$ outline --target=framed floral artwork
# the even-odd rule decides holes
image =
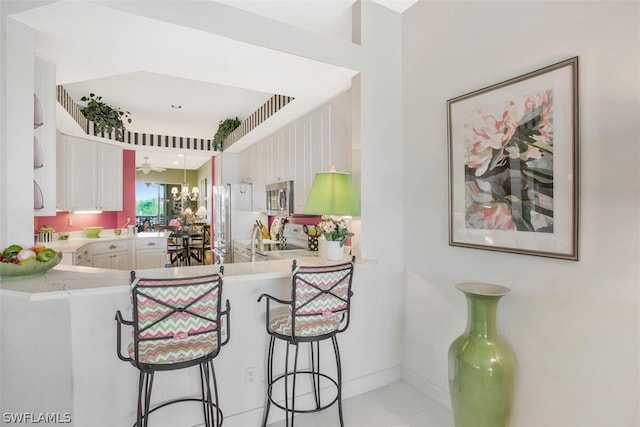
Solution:
[[[579,143],[578,120],[578,58],[574,57],[515,78],[451,99],[447,101],[449,161],[449,245],[573,260],[578,260],[578,147]]]

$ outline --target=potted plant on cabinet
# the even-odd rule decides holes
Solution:
[[[222,150],[222,145],[225,138],[238,127],[240,126],[241,122],[237,117],[233,118],[228,118],[219,122],[218,129],[213,138],[213,146],[214,150]]]
[[[84,96],[80,99],[88,104],[80,110],[84,117],[94,123],[94,136],[104,131],[109,134],[115,131],[115,138],[119,141],[124,141],[123,132],[125,129],[123,118],[127,120],[127,123],[132,123],[129,111],[122,111],[120,108],[112,106],[101,101],[102,97],[90,92],[89,96]]]

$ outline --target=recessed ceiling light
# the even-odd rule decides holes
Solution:
[[[175,109],[181,109],[182,107],[182,105],[176,104],[172,104],[171,107]]]

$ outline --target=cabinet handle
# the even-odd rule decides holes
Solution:
[[[154,242],[149,242],[148,241],[147,246],[154,246],[157,244]]]
[[[109,249],[114,249],[118,246],[112,244],[112,245],[109,246]]]

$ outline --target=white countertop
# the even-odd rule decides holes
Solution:
[[[267,256],[269,261],[279,259],[289,259],[303,257],[318,257],[318,251],[312,251],[304,248],[286,249],[279,249],[280,241],[267,239],[263,239],[258,242],[262,244],[262,248],[257,251],[261,254]],[[234,245],[243,247],[242,249],[251,247],[251,239],[239,239],[234,241]]]
[[[58,239],[45,243],[38,243],[64,253],[75,252],[81,247],[86,244],[93,243],[113,241],[124,240],[129,240],[147,238],[168,238],[170,234],[169,232],[143,232],[131,235],[125,233],[118,236],[113,234],[113,230],[103,230],[99,238],[89,238],[81,234],[71,235],[68,240],[62,240]]]
[[[130,272],[123,270],[116,270],[87,267],[72,266],[59,264],[44,275],[32,278],[8,280],[0,281],[0,291],[22,292],[31,294],[37,298],[49,298],[66,297],[73,293],[112,289],[116,290],[128,287]],[[290,277],[292,260],[288,259],[279,260],[228,264],[224,264],[224,279],[225,283],[243,280],[260,280]],[[138,276],[158,278],[168,278],[197,276],[219,271],[219,265],[200,265],[195,266],[140,270],[135,270]],[[297,257],[298,265],[328,265],[340,263],[317,257]],[[349,261],[349,257],[345,255],[344,262]]]

